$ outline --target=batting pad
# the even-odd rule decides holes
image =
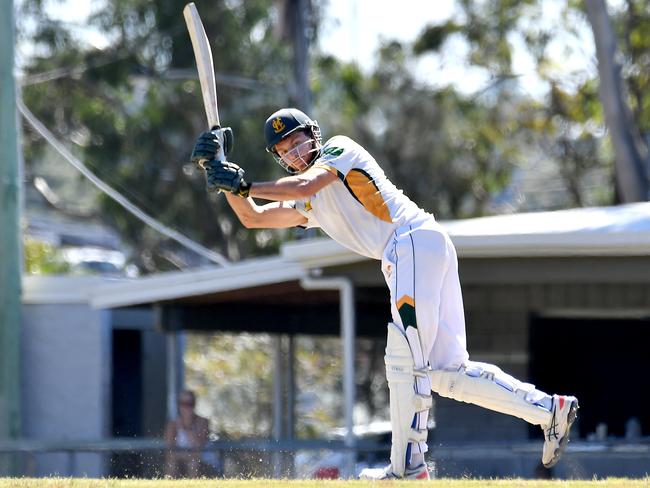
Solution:
[[[427,398],[429,402],[428,408],[416,408],[415,417],[412,426],[418,430],[422,431],[427,431],[427,426],[429,410],[432,406],[431,387],[430,379],[427,374],[429,369],[424,357],[418,331],[415,327],[406,326],[406,337],[409,344],[415,367],[414,371],[415,379],[415,387],[416,397],[421,398]],[[429,451],[426,442],[421,442],[411,445],[411,454],[416,452],[423,453]],[[407,455],[407,464],[410,459]]]
[[[423,444],[425,453],[427,436],[426,421],[428,411],[432,405],[432,398],[429,392],[429,381],[426,377],[426,373],[417,369],[408,339],[401,328],[393,323],[389,323],[385,358],[386,374],[389,388],[390,406],[390,416],[392,432],[391,465],[393,473],[399,476],[403,476],[406,468],[409,443],[419,446]],[[426,394],[418,394],[416,391],[418,378],[426,381]],[[420,427],[420,416],[424,417],[424,428]],[[418,359],[422,359],[421,350]]]
[[[498,367],[490,364],[468,361],[463,366],[454,370],[438,370],[429,372],[432,390],[442,396],[460,401],[477,405],[491,410],[515,416],[535,425],[548,425],[551,420],[551,412],[538,403],[547,395],[536,389],[532,384],[524,383],[505,373]]]

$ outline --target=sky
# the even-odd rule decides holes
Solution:
[[[323,30],[324,38],[321,47],[325,50],[346,61],[354,61],[367,68],[372,60],[371,55],[377,48],[381,39],[396,39],[402,41],[412,41],[415,37],[428,23],[442,23],[454,14],[454,0],[436,0],[433,8],[434,3],[421,0],[400,0],[398,9],[394,0],[328,0],[329,4],[326,11],[327,19]]]

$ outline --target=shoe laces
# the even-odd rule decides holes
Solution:
[[[548,441],[555,440],[559,439],[559,435],[557,429],[559,424],[556,420],[556,408],[554,408],[553,413],[550,424],[546,430],[546,437]]]

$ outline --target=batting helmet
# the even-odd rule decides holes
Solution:
[[[294,108],[283,108],[272,114],[266,121],[264,127],[264,133],[266,141],[266,151],[273,152],[273,147],[281,140],[297,130],[307,129],[311,131],[313,137],[317,144],[321,144],[321,135],[319,126],[316,121],[311,119],[303,112]]]

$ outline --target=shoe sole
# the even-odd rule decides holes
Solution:
[[[555,451],[553,457],[550,462],[543,465],[547,468],[552,468],[559,460],[569,440],[571,428],[577,417],[577,412],[579,408],[578,400],[574,400],[571,405],[569,413],[567,417],[567,422],[568,426],[566,435],[560,440],[558,448]]]
[[[367,475],[360,474],[358,479],[367,480],[373,480],[377,481],[390,480],[431,480],[429,469],[427,468],[420,472],[415,472],[405,473],[404,477],[399,477],[393,474],[392,472],[388,473],[381,473],[385,475],[384,477],[371,477]]]

